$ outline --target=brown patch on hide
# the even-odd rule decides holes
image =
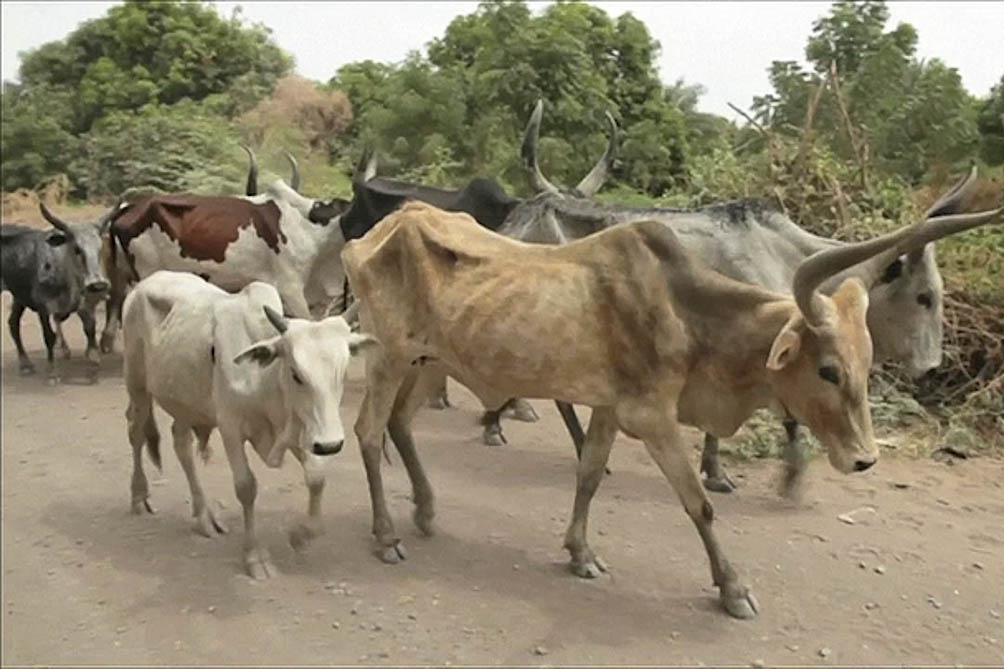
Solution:
[[[237,240],[241,230],[251,225],[260,239],[278,255],[280,244],[288,241],[280,227],[281,212],[274,201],[259,204],[232,197],[184,195],[167,195],[144,198],[126,209],[113,223],[115,233],[124,247],[151,227],[155,225],[179,245],[181,256],[199,260],[209,260],[222,263],[229,245]]]

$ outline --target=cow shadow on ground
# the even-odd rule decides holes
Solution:
[[[117,352],[102,355],[95,375],[92,363],[85,358],[83,350],[73,350],[71,359],[63,359],[61,352],[57,351],[56,367],[59,378],[58,382],[52,384],[47,376],[47,364],[44,352],[29,352],[29,357],[34,364],[35,372],[31,374],[21,374],[16,356],[7,356],[6,346],[3,354],[7,360],[2,369],[4,392],[11,391],[21,393],[50,393],[62,386],[68,387],[91,386],[111,381],[121,381],[123,373],[123,362],[121,354]]]
[[[374,556],[369,538],[370,517],[367,504],[353,504],[325,514],[326,532],[304,552],[296,552],[286,544],[284,530],[291,520],[288,512],[258,510],[259,537],[269,550],[280,576],[258,583],[243,575],[240,558],[243,534],[234,513],[227,514],[232,533],[212,541],[192,533],[186,509],[175,506],[154,516],[134,516],[117,503],[86,507],[63,501],[49,505],[42,520],[86,551],[87,565],[105,565],[108,580],[119,570],[157,581],[157,586],[124,609],[129,615],[144,616],[152,610],[181,613],[210,610],[224,618],[288,607],[283,595],[302,601],[302,591],[323,595],[326,581],[346,581],[363,592],[383,586],[397,576],[406,581],[435,584],[438,589],[469,593],[476,584],[486,599],[502,597],[531,606],[548,619],[548,628],[537,630],[539,637],[570,645],[585,643],[618,647],[640,638],[664,639],[670,631],[686,627],[689,640],[713,644],[732,622],[719,608],[713,590],[705,587],[710,580],[705,562],[684,570],[653,563],[665,586],[657,590],[643,589],[609,576],[586,582],[570,574],[565,561],[542,556],[540,545],[525,549],[483,539],[474,542],[440,529],[434,537],[418,538],[409,521],[399,519],[401,535],[409,549],[409,560],[399,565],[385,565]],[[516,535],[518,520],[491,511],[483,524]],[[367,593],[367,605],[385,604],[394,610],[393,597],[384,589],[384,602]],[[513,571],[513,564],[525,565],[521,571]]]

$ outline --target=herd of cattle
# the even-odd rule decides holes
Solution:
[[[615,156],[617,128],[610,116],[610,144],[592,171],[573,189],[558,188],[541,173],[535,156],[542,111],[538,102],[524,136],[522,156],[534,197],[512,198],[492,179],[475,179],[457,191],[377,177],[374,156],[363,157],[353,179],[351,200],[302,196],[295,159],[290,184],[278,179],[259,194],[255,158],[249,149],[250,166],[245,195],[158,194],[123,198],[96,223],[68,223],[41,207],[52,229],[2,225],[2,285],[14,298],[9,324],[23,374],[35,371],[20,340],[19,321],[26,308],[39,314],[51,379],[59,378],[54,353],[62,322],[76,312],[87,336],[87,358],[99,363],[94,308],[104,300],[106,319],[99,350],[111,352],[121,323],[129,441],[133,450],[132,509],[152,513],[142,453],[161,466],[155,403],[171,417],[173,445],[189,482],[196,528],[207,536],[226,531],[207,503],[195,469],[193,442],[204,457],[212,430],[220,432],[244,514],[246,569],[257,579],[275,571],[255,532],[256,481],[244,451],[248,441],[268,466],[279,467],[287,450],[302,464],[309,495],[307,519],[289,535],[294,546],[304,546],[319,530],[324,464],[345,442],[339,407],[349,358],[366,349],[366,391],[355,427],[368,479],[378,556],[391,564],[407,556],[387,510],[379,465],[388,433],[413,483],[414,523],[425,534],[433,532],[433,492],[415,448],[410,423],[420,406],[447,407],[446,378],[453,377],[483,401],[486,444],[502,445],[501,415],[537,419],[526,398],[554,399],[579,457],[572,518],[565,539],[575,574],[591,579],[606,569],[586,541],[588,512],[618,430],[642,442],[680,498],[704,543],[723,607],[734,617],[753,617],[758,605],[727,560],[712,529],[713,511],[704,488],[727,493],[735,487],[718,462],[718,438],[731,436],[759,408],[772,408],[785,420],[787,493],[801,481],[804,465],[798,425],[807,426],[822,443],[834,468],[845,473],[867,470],[877,461],[868,398],[868,371],[874,363],[892,359],[918,377],[941,364],[942,289],[933,249],[937,239],[1001,219],[1004,208],[974,213],[958,212],[976,168],[912,225],[863,243],[843,243],[810,234],[761,201],[738,200],[695,209],[639,208],[595,201]],[[690,464],[679,426],[691,425],[707,433],[700,474]],[[593,409],[584,431],[573,404]]]

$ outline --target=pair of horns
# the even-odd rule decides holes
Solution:
[[[559,188],[549,181],[540,170],[537,155],[537,146],[542,115],[543,99],[538,99],[525,131],[521,151],[521,157],[533,188],[538,193],[546,192],[557,194],[561,192]],[[609,128],[609,141],[604,153],[588,174],[578,184],[573,191],[574,195],[587,198],[593,197],[603,185],[615,158],[617,143],[618,127],[612,115],[607,111],[605,115]]]
[[[825,322],[825,313],[819,298],[820,291],[829,292],[847,278],[857,277],[870,289],[881,277],[886,267],[903,253],[911,254],[922,253],[925,246],[941,238],[986,224],[1004,212],[1004,207],[986,211],[963,214],[945,213],[954,211],[976,178],[975,164],[969,174],[926,211],[924,219],[914,224],[871,240],[837,247],[818,252],[801,263],[796,271],[793,282],[793,293],[796,303],[810,325],[817,326]]]
[[[249,167],[245,192],[247,196],[252,196],[257,195],[258,189],[257,183],[258,175],[258,168],[254,154],[250,147],[240,144],[241,148],[248,154],[249,160]],[[299,191],[300,181],[300,174],[298,164],[293,155],[288,150],[285,154],[291,166],[292,172],[290,186],[295,191]]]

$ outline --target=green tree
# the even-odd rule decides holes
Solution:
[[[977,119],[977,126],[980,134],[981,154],[983,160],[992,165],[999,165],[1004,164],[1004,75],[993,88],[989,96],[980,104]]]

